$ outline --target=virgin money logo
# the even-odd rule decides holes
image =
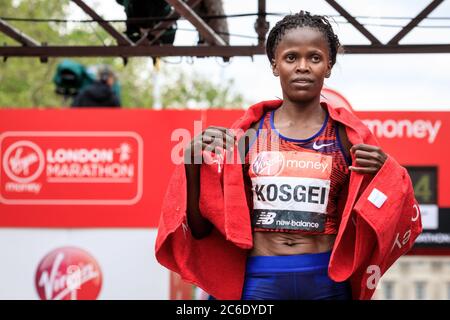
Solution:
[[[12,131],[0,133],[0,149],[1,155],[0,178],[0,202],[13,205],[133,205],[140,201],[143,193],[143,140],[136,132],[94,131],[38,131],[16,132]]]
[[[100,268],[96,260],[88,253],[81,249],[73,247],[64,247],[53,250],[44,257],[38,266],[35,278],[35,283],[38,294],[41,300],[93,300],[98,297],[102,283],[102,276]]]
[[[283,168],[284,164],[284,157],[282,153],[277,151],[263,151],[258,154],[255,160],[252,165],[252,169],[254,173],[258,176],[274,176],[281,172]]]
[[[44,169],[44,155],[40,147],[31,141],[24,140],[20,140],[8,146],[3,156],[3,167],[6,175],[13,181],[19,183],[29,183],[37,179],[42,173]]]
[[[434,143],[440,129],[442,125],[442,121],[439,120],[435,121],[419,119],[414,121],[407,119],[396,120],[392,119],[381,120],[377,119],[366,119],[361,121],[378,137],[391,139],[396,138],[402,138],[404,137],[409,138],[422,139],[431,144]]]

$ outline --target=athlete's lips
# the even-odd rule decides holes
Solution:
[[[310,83],[314,82],[313,79],[306,77],[297,77],[299,78],[295,78],[291,81],[294,83]]]
[[[298,89],[306,89],[311,87],[312,86],[314,81],[310,78],[306,77],[297,77],[299,78],[295,78],[291,81],[292,85]]]

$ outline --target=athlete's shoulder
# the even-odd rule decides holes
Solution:
[[[242,117],[235,121],[232,127],[234,129],[241,129],[246,130],[250,128],[254,123],[259,121],[264,115],[267,111],[275,109],[282,105],[282,100],[269,100],[265,101],[262,101],[252,105],[248,108]]]
[[[334,121],[341,123],[344,127],[348,127],[353,131],[357,133],[361,141],[365,143],[374,144],[378,144],[377,140],[373,134],[364,122],[352,111],[344,107],[336,106],[330,105],[332,104],[324,103],[327,105],[330,116]]]

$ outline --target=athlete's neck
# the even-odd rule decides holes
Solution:
[[[278,118],[280,122],[289,122],[294,124],[299,122],[312,124],[316,123],[322,124],[325,118],[326,114],[325,110],[321,107],[320,102],[320,96],[319,98],[303,103],[296,103],[285,99],[282,104],[276,112]]]

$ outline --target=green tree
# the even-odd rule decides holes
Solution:
[[[166,84],[162,88],[162,104],[167,108],[182,108],[186,107],[197,108],[241,108],[245,102],[242,94],[234,92],[234,81],[230,79],[220,83],[220,84],[210,80],[207,76],[196,73],[189,75],[188,72],[178,69],[165,68],[163,72]]]
[[[8,58],[6,62],[0,62],[0,105],[4,106],[25,107],[29,106],[56,105],[60,104],[57,97],[52,92],[53,88],[51,83],[52,73],[55,68],[56,60],[50,59],[48,63],[42,64],[37,58]],[[64,13],[64,8],[68,5],[68,1],[26,1],[0,1],[0,12],[3,17],[19,17],[36,18],[46,16],[49,11],[56,16],[62,16]],[[59,39],[59,34],[56,28],[51,24],[41,24],[37,25],[24,22],[11,22],[10,24],[17,28],[38,41],[45,41],[52,43]],[[18,45],[15,41],[0,33],[0,43],[8,45]]]
[[[60,107],[71,103],[55,93],[55,86],[52,81],[57,65],[61,62],[62,58],[49,58],[47,63],[43,63],[37,58],[10,57],[5,61],[0,61],[0,107],[15,107],[20,108],[43,107]],[[202,107],[241,107],[243,103],[242,95],[233,91],[233,82],[229,81],[223,84],[215,84],[210,82],[206,76],[196,75],[190,76],[181,69],[167,68],[164,64],[158,74],[165,86],[161,89],[161,100],[164,108],[177,108],[186,107],[188,102],[192,105]],[[120,82],[123,107],[134,107],[151,108],[153,104],[152,64],[150,58],[130,58],[125,66],[122,58],[100,58],[81,58],[73,59],[87,66],[102,64],[108,64],[116,73]],[[45,42],[49,45],[110,45],[116,42],[111,36],[95,23],[81,23],[77,24],[61,23],[7,21],[12,25],[39,42]],[[69,1],[9,0],[1,0],[0,5],[0,16],[4,17],[37,18],[48,18],[51,12],[50,18],[66,18],[69,14]],[[0,45],[21,45],[0,32]],[[120,23],[114,26],[119,30],[124,30],[125,25]]]

